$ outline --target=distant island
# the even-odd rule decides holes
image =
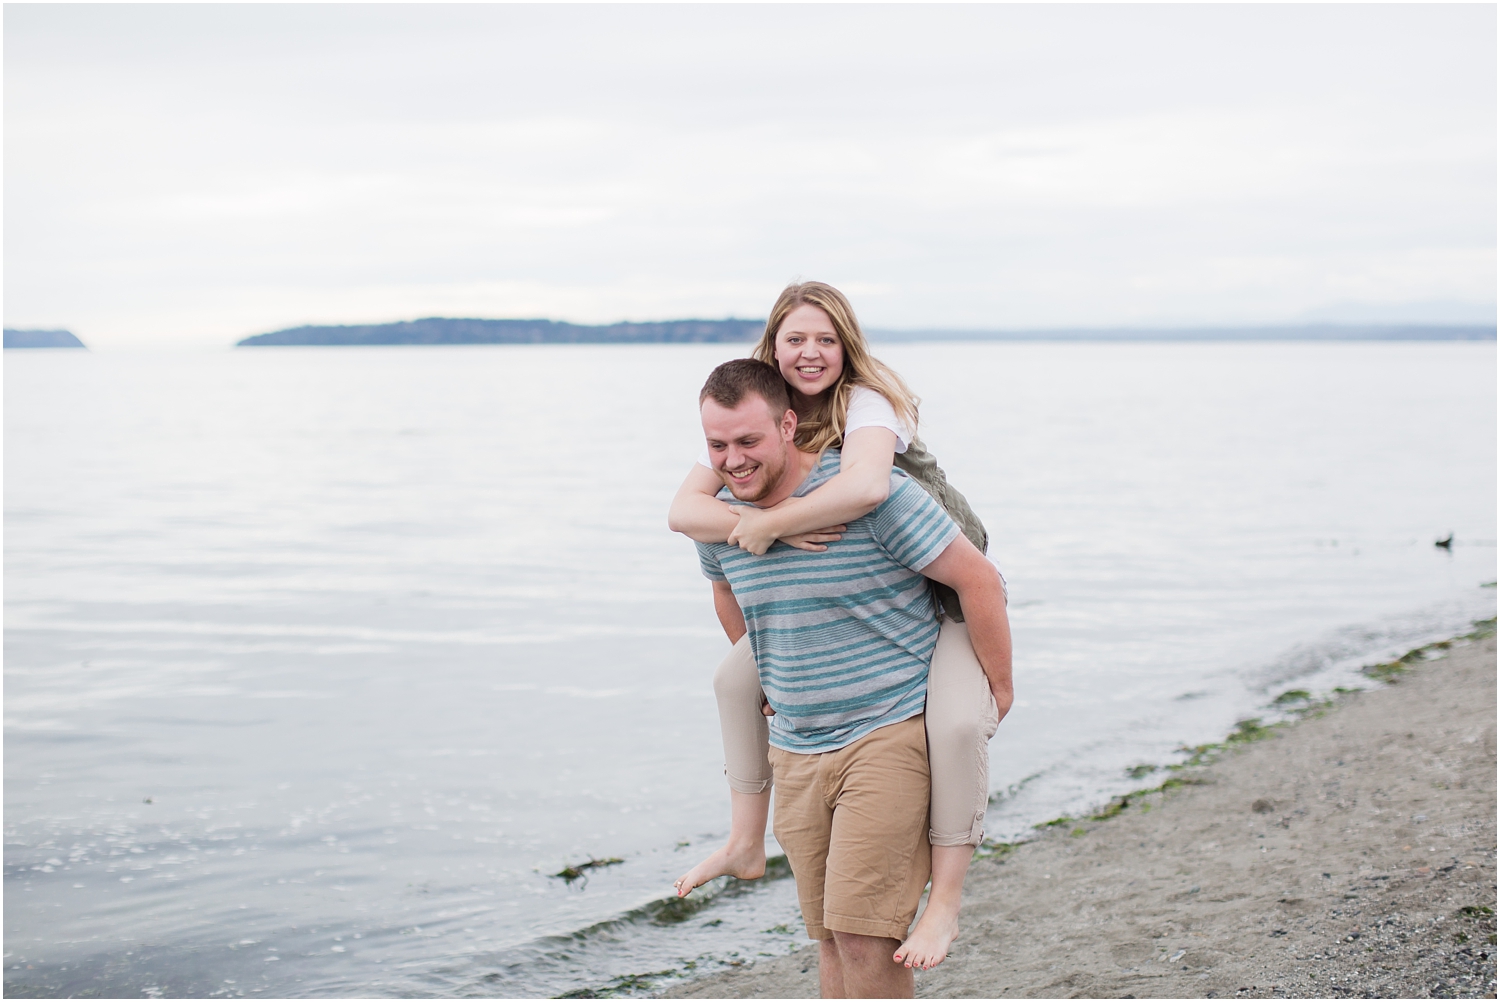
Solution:
[[[60,329],[48,330],[3,328],[3,345],[4,349],[21,348],[83,348],[87,347],[77,337],[67,330]]]
[[[588,326],[548,320],[427,318],[419,320],[382,324],[342,326],[302,326],[248,337],[236,343],[242,346],[513,344],[574,343],[606,344],[747,342],[761,336],[764,320],[685,320]],[[1368,341],[1496,340],[1496,325],[1393,324],[1315,324],[1244,327],[978,329],[869,329],[870,340],[884,342],[917,341]],[[7,332],[6,347],[12,347],[11,334],[60,334],[72,338],[65,332]]]
[[[303,326],[248,337],[236,343],[240,346],[394,345],[582,343],[605,344],[746,342],[757,336],[764,330],[765,320],[684,320],[648,323],[620,323],[598,326],[580,325],[549,320],[425,318],[420,320],[374,325],[340,326]]]

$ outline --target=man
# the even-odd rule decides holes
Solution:
[[[931,497],[909,478],[894,470],[889,497],[819,554],[778,544],[759,557],[727,544],[697,544],[704,573],[713,581],[715,610],[732,641],[748,631],[772,717],[769,737],[775,788],[775,833],[791,864],[809,937],[820,941],[820,978],[823,997],[912,997],[913,972],[891,958],[913,920],[929,875],[928,806],[930,787],[923,716],[927,670],[939,630],[927,578],[947,584],[960,594],[972,642],[1003,717],[1011,704],[1010,639],[1000,576]],[[700,394],[701,416],[712,462],[734,499],[764,507],[810,492],[839,471],[839,452],[810,455],[795,448],[796,415],[777,369],[752,359],[738,359],[715,368]]]

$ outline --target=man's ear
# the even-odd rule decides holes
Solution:
[[[794,441],[797,424],[797,413],[789,407],[782,416],[780,427],[783,441],[788,442]]]

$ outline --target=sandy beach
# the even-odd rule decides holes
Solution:
[[[1496,641],[1489,633],[1426,649],[1378,674],[1390,680],[1307,712],[1301,720],[1209,751],[1203,765],[1153,776],[1177,781],[1088,819],[1062,823],[971,868],[961,934],[947,963],[917,977],[918,997],[1495,997],[1496,815]],[[807,950],[673,987],[663,997],[736,998],[817,997],[816,950]]]

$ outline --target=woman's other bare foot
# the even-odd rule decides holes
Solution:
[[[679,897],[685,897],[694,889],[719,876],[727,875],[746,880],[759,878],[764,875],[766,868],[766,856],[763,836],[759,841],[747,843],[731,842],[702,861],[675,882],[674,886]]]
[[[972,845],[948,846],[933,845],[932,850],[932,879],[927,904],[915,928],[893,955],[895,962],[910,968],[924,970],[932,968],[946,959],[948,950],[958,933],[958,922],[964,878],[975,849]]]
[[[895,962],[908,968],[926,970],[936,966],[946,959],[949,947],[959,932],[957,906],[945,907],[940,903],[936,906],[930,901],[912,932],[894,953],[893,958]]]

